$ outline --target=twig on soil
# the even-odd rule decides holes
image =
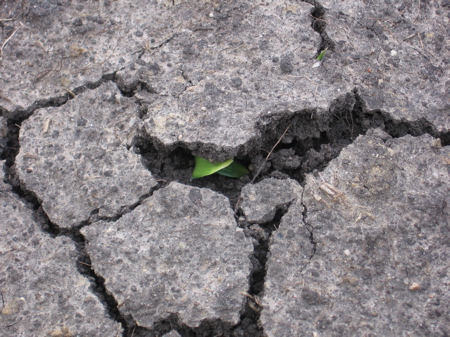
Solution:
[[[92,265],[79,261],[77,262],[84,265],[85,265],[92,268]]]
[[[43,127],[43,132],[41,133],[45,134],[47,133],[50,125],[51,120],[50,118],[48,119],[45,121],[44,120]]]
[[[262,310],[263,306],[260,299],[257,295],[251,295],[245,292],[240,292],[240,294],[246,297],[251,300],[247,300],[247,304],[252,310],[256,312],[260,312]]]
[[[11,39],[18,30],[21,27],[17,27],[13,32],[5,41],[2,45],[0,49],[0,61],[2,58],[3,54],[3,50],[8,41]]]
[[[245,12],[243,13],[243,17],[244,16],[250,12],[254,9],[260,6],[267,6],[267,5],[263,3],[260,3],[252,7]]]
[[[16,322],[12,324],[5,326],[5,328],[9,328],[14,326],[20,323],[22,321],[17,321],[19,322]]]
[[[422,38],[420,33],[417,33],[417,35],[419,38],[420,46],[421,44],[422,49],[424,49],[424,44],[423,46]]]
[[[47,69],[37,75],[32,81],[33,83],[37,83],[38,82],[44,77],[52,71],[54,70],[51,68],[49,69]]]
[[[76,93],[74,93],[68,89],[66,88],[62,88],[73,97],[77,96],[74,94]]]
[[[313,15],[309,14],[307,15],[313,19],[313,20],[322,21],[326,23],[327,23],[327,21],[321,17],[314,17]]]
[[[417,32],[409,36],[402,40],[404,41],[408,40],[416,36],[418,33]]]
[[[288,126],[283,133],[276,143],[272,148],[266,157],[264,161],[260,166],[257,172],[254,176],[251,182],[252,183],[254,182],[257,177],[260,173],[263,167],[264,167],[272,153],[276,147],[281,141],[289,129],[291,127],[292,123],[288,125]]]
[[[10,18],[8,19],[0,19],[0,22],[7,21],[11,21],[14,19]]]

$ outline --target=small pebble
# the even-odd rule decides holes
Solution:
[[[414,282],[409,288],[412,292],[413,291],[420,290],[421,288],[420,284]]]

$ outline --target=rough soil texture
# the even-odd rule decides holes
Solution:
[[[0,182],[1,197],[0,212],[2,220],[0,243],[2,272],[0,277],[2,306],[0,321],[3,336],[71,336],[76,334],[84,336],[116,336],[121,334],[123,330],[119,323],[108,317],[107,311],[98,298],[90,289],[91,285],[89,279],[79,273],[76,266],[79,253],[75,243],[67,237],[52,237],[43,231],[29,207],[12,192],[10,186]]]
[[[7,0],[0,2],[0,158],[2,162],[0,237],[0,332],[9,336],[450,336],[449,262],[450,68],[449,36],[450,4],[447,0],[340,1],[336,0],[205,1],[155,0],[151,1]],[[235,158],[250,169],[250,175],[237,179],[216,175],[190,180],[195,155],[218,161]],[[322,61],[316,57],[325,50]]]
[[[17,173],[23,187],[34,192],[41,201],[43,209],[52,221],[62,227],[75,226],[88,219],[94,212],[100,217],[113,217],[125,208],[137,203],[140,197],[148,195],[152,187],[157,184],[150,173],[142,164],[139,156],[128,149],[139,125],[138,105],[130,98],[122,97],[114,83],[105,83],[96,89],[81,94],[61,107],[40,109],[22,124],[19,139],[21,147],[15,163]]]
[[[276,235],[272,238],[261,321],[268,336],[321,335],[331,336],[380,334],[401,335],[406,332],[413,336],[444,336],[450,334],[450,295],[447,288],[450,283],[448,272],[450,233],[448,223],[450,216],[448,206],[450,199],[448,181],[449,147],[436,146],[435,139],[427,135],[415,138],[410,136],[394,139],[378,130],[365,136],[360,136],[320,173],[307,175],[302,202],[307,212],[302,220],[301,211],[291,216],[292,206],[283,218]]]
[[[119,303],[123,303],[120,310],[126,314],[131,314],[139,326],[152,327],[157,320],[166,318],[172,313],[177,313],[185,324],[195,327],[199,326],[202,320],[220,318],[234,325],[238,322],[242,299],[241,292],[246,292],[248,285],[247,276],[250,270],[250,261],[247,257],[253,250],[250,238],[246,238],[242,229],[237,227],[229,202],[225,197],[208,189],[201,189],[173,182],[168,186],[156,192],[133,211],[115,222],[98,222],[81,230],[88,242],[87,247],[94,269],[105,277],[105,285],[112,293]]]

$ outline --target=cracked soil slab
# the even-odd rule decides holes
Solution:
[[[448,98],[450,90],[449,43],[447,38],[450,19],[448,12],[448,5],[441,1],[412,2],[406,1],[386,1],[375,5],[366,1],[349,1],[325,0],[320,3],[327,9],[323,19],[327,22],[326,29],[330,38],[336,43],[335,51],[321,69],[332,79],[338,79],[353,78],[362,98],[370,110],[377,109],[387,112],[395,119],[412,121],[423,119],[430,121],[438,131],[447,131],[450,126],[450,106]]]
[[[246,185],[242,190],[241,197],[242,201],[241,208],[247,221],[251,223],[257,223],[261,224],[270,222],[274,219],[277,209],[285,208],[287,209],[292,202],[298,199],[302,192],[302,187],[297,181],[290,179],[281,180],[273,178],[263,179],[260,183]]]
[[[105,75],[111,75],[137,59],[139,54],[145,47],[152,48],[162,43],[178,24],[179,17],[170,16],[169,4],[161,1],[115,1],[87,2],[82,0],[66,1],[25,1],[5,0],[0,5],[1,19],[13,19],[9,21],[3,21],[2,42],[11,37],[2,50],[0,73],[2,84],[0,91],[0,106],[12,113],[27,109],[37,102],[62,101],[69,95],[68,91],[75,92],[89,84],[100,82]]]
[[[239,312],[243,305],[243,292],[247,291],[250,266],[249,255],[253,249],[250,239],[244,236],[242,229],[238,228],[228,201],[225,197],[208,189],[200,189],[172,182],[168,187],[158,190],[133,211],[125,215],[116,222],[98,222],[81,230],[88,240],[87,248],[95,272],[105,278],[105,286],[114,296],[120,305],[119,310],[125,314],[131,315],[139,326],[151,328],[156,321],[166,318],[171,314],[177,314],[185,324],[196,328],[204,320],[219,319],[236,325],[239,319]]]
[[[42,206],[52,222],[63,228],[75,226],[88,219],[95,212],[101,217],[113,217],[130,206],[138,202],[140,198],[148,194],[153,186],[157,185],[150,172],[143,167],[139,156],[129,149],[134,135],[140,124],[139,107],[131,98],[122,97],[114,83],[110,82],[102,85],[98,88],[81,94],[61,107],[40,109],[22,124],[19,140],[21,148],[16,160],[16,171],[21,184],[28,190],[34,193],[42,202]]]
[[[409,136],[393,139],[378,129],[365,136],[361,136],[349,146],[320,174],[307,176],[303,200],[307,212],[304,220],[312,233],[312,241],[317,247],[309,262],[304,259],[311,254],[311,242],[305,239],[306,233],[300,216],[287,220],[283,217],[279,230],[272,236],[262,316],[261,321],[268,336],[321,335],[332,336],[373,334],[386,336],[408,332],[415,336],[448,335],[450,296],[445,290],[449,283],[448,262],[450,237],[448,227],[450,194],[448,169],[450,154],[448,147],[441,147],[439,141],[427,135],[415,138]]]
[[[0,234],[0,291],[2,304],[0,317],[1,335],[5,337],[52,336],[117,336],[122,334],[121,325],[108,317],[105,309],[95,294],[90,289],[90,281],[77,271],[76,265],[78,253],[74,243],[67,237],[52,238],[41,231],[40,225],[33,219],[33,211],[11,191],[11,187],[0,180],[0,215],[1,219]]]
[[[258,134],[255,123],[261,115],[288,110],[293,111],[300,106],[305,109],[315,107],[325,109],[329,103],[326,95],[315,95],[316,87],[320,82],[309,67],[320,39],[310,28],[309,5],[301,2],[287,6],[283,1],[273,1],[262,6],[254,6],[235,1],[210,8],[201,6],[196,16],[198,21],[177,34],[170,42],[153,52],[144,54],[138,62],[118,73],[118,84],[128,88],[139,82],[145,83],[145,87],[154,94],[143,99],[149,110],[145,123],[147,133],[167,147],[182,143],[196,154],[219,160],[227,159],[245,151]],[[340,95],[335,88],[325,82],[320,85],[323,92],[333,91],[332,96]],[[298,82],[303,75],[305,83]]]
[[[167,147],[185,146],[197,155],[216,160],[224,160],[247,152],[259,138],[258,120],[279,114],[288,115],[300,110],[316,111],[326,113],[334,100],[357,89],[369,110],[381,109],[397,120],[415,121],[426,120],[438,131],[447,131],[450,125],[448,100],[449,76],[445,37],[449,19],[442,11],[426,6],[416,24],[416,14],[410,6],[400,9],[380,5],[375,9],[361,1],[346,3],[328,2],[326,8],[319,4],[314,7],[304,2],[271,1],[254,6],[231,2],[217,6],[209,13],[201,8],[196,26],[187,26],[162,47],[144,54],[138,61],[117,73],[118,84],[124,88],[143,88],[140,97],[149,110],[145,120],[145,128],[151,138]],[[319,67],[314,67],[317,48],[329,48]],[[434,33],[424,33],[432,25]]]
[[[449,0],[321,1],[311,0],[227,1],[181,0],[93,1],[78,0],[0,1],[0,159],[6,159],[5,178],[10,185],[0,184],[4,215],[0,220],[2,255],[6,273],[0,274],[2,298],[1,327],[16,336],[34,331],[41,335],[114,335],[123,329],[123,337],[165,333],[198,335],[271,336],[335,336],[390,335],[449,336],[448,242],[450,90],[448,30]],[[276,141],[277,146],[259,175],[277,177],[241,189],[252,177],[229,181],[225,177],[188,181],[194,154],[217,161],[235,157],[257,169]],[[81,226],[96,275],[89,271],[100,291],[91,294],[85,277],[73,265],[84,253],[84,238],[78,231]],[[243,192],[242,225],[246,238],[238,228],[227,198],[212,190],[184,186],[178,182],[219,189],[232,200]],[[171,315],[183,322],[163,330]],[[156,178],[168,186],[151,195],[157,184]],[[105,316],[105,310],[113,314],[115,322]],[[50,239],[44,230],[60,236]],[[327,48],[320,63],[316,57]],[[34,203],[27,209],[25,199]]]

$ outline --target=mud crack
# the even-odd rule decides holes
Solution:
[[[145,53],[146,52],[152,52],[156,50],[161,48],[167,44],[179,35],[179,33],[175,33],[165,39],[162,40],[159,44],[152,46],[149,45],[147,40],[147,44],[143,45],[142,44],[142,49],[134,53],[139,53],[138,58],[139,60]]]
[[[316,253],[317,249],[317,242],[314,237],[314,230],[313,226],[308,223],[307,218],[307,207],[302,201],[303,210],[302,214],[303,218],[302,220],[304,224],[306,229],[309,233],[310,237],[309,237],[311,245],[313,246],[311,254],[309,258],[309,261],[311,261]],[[302,195],[302,199],[303,201],[303,197],[304,191],[303,189]],[[307,267],[305,265],[305,267],[303,269]]]
[[[317,51],[317,56],[321,52],[326,49],[333,50],[334,52],[335,46],[335,42],[327,35],[326,29],[327,23],[325,19],[326,9],[318,1],[314,0],[301,0],[314,6],[314,7],[310,12],[310,16],[312,20],[311,26],[313,30],[320,34],[321,40],[319,47]]]
[[[106,289],[104,278],[96,273],[92,266],[90,257],[85,248],[86,244],[84,236],[80,232],[78,227],[77,229],[73,230],[70,237],[76,242],[79,252],[79,256],[77,260],[77,268],[80,274],[84,275],[90,282],[92,291],[104,306],[110,318],[119,323],[120,323],[123,329],[123,337],[126,337],[130,335],[131,327],[137,326],[135,322],[131,317],[122,314],[119,310],[119,304],[112,294]]]
[[[233,329],[232,336],[264,336],[263,328],[260,320],[261,312],[264,309],[262,305],[262,299],[264,291],[264,284],[267,271],[267,262],[270,255],[270,240],[272,235],[278,228],[282,218],[288,211],[290,204],[277,207],[275,215],[273,219],[267,223],[253,224],[248,223],[242,214],[237,214],[237,219],[239,226],[243,228],[246,235],[253,238],[254,250],[250,257],[252,267],[249,277],[249,287],[247,293],[242,293],[245,297],[245,306],[241,313],[240,321]]]
[[[12,111],[7,111],[0,106],[0,116],[6,117],[7,125],[7,132],[6,136],[5,147],[0,155],[0,160],[6,160],[6,165],[9,167],[13,165],[15,158],[19,151],[20,147],[18,139],[20,130],[22,123],[35,113],[35,111],[42,108],[55,107],[60,107],[80,94],[88,90],[92,90],[97,88],[104,83],[113,80],[115,73],[103,75],[99,81],[87,83],[70,91],[68,89],[66,94],[43,100],[39,100],[35,102],[30,106],[25,109]]]
[[[358,136],[363,135],[370,129],[380,128],[394,138],[410,135],[416,137],[427,134],[440,139],[442,146],[449,146],[450,132],[438,132],[434,126],[425,119],[413,121],[397,120],[381,110],[369,110],[356,89],[354,91],[336,98],[330,105],[329,111],[325,113],[314,110],[302,110],[288,114],[273,115],[262,119],[259,124],[261,136],[259,146],[267,152],[287,127],[291,126],[279,145],[275,148],[271,157],[261,173],[261,179],[274,174],[281,175],[295,179],[301,184],[306,174],[318,170],[323,170],[331,160],[337,157],[342,149],[352,143]],[[262,159],[262,154],[255,151],[250,153],[249,161],[258,165]]]
[[[90,258],[85,249],[85,240],[79,229],[91,223],[86,221],[75,227],[69,229],[60,227],[51,221],[43,209],[42,205],[37,196],[32,192],[27,190],[19,183],[17,178],[10,168],[6,167],[6,183],[12,186],[12,192],[25,202],[33,212],[35,221],[41,226],[42,231],[48,234],[53,238],[64,236],[68,238],[74,243],[78,253],[78,257],[76,261],[76,265],[78,272],[86,277],[91,284],[90,288],[94,294],[104,306],[107,312],[112,319],[120,323],[124,329],[124,336],[128,336],[128,328],[130,319],[121,315],[119,311],[117,302],[111,294],[107,290],[104,284],[104,279],[95,273],[91,266]]]

